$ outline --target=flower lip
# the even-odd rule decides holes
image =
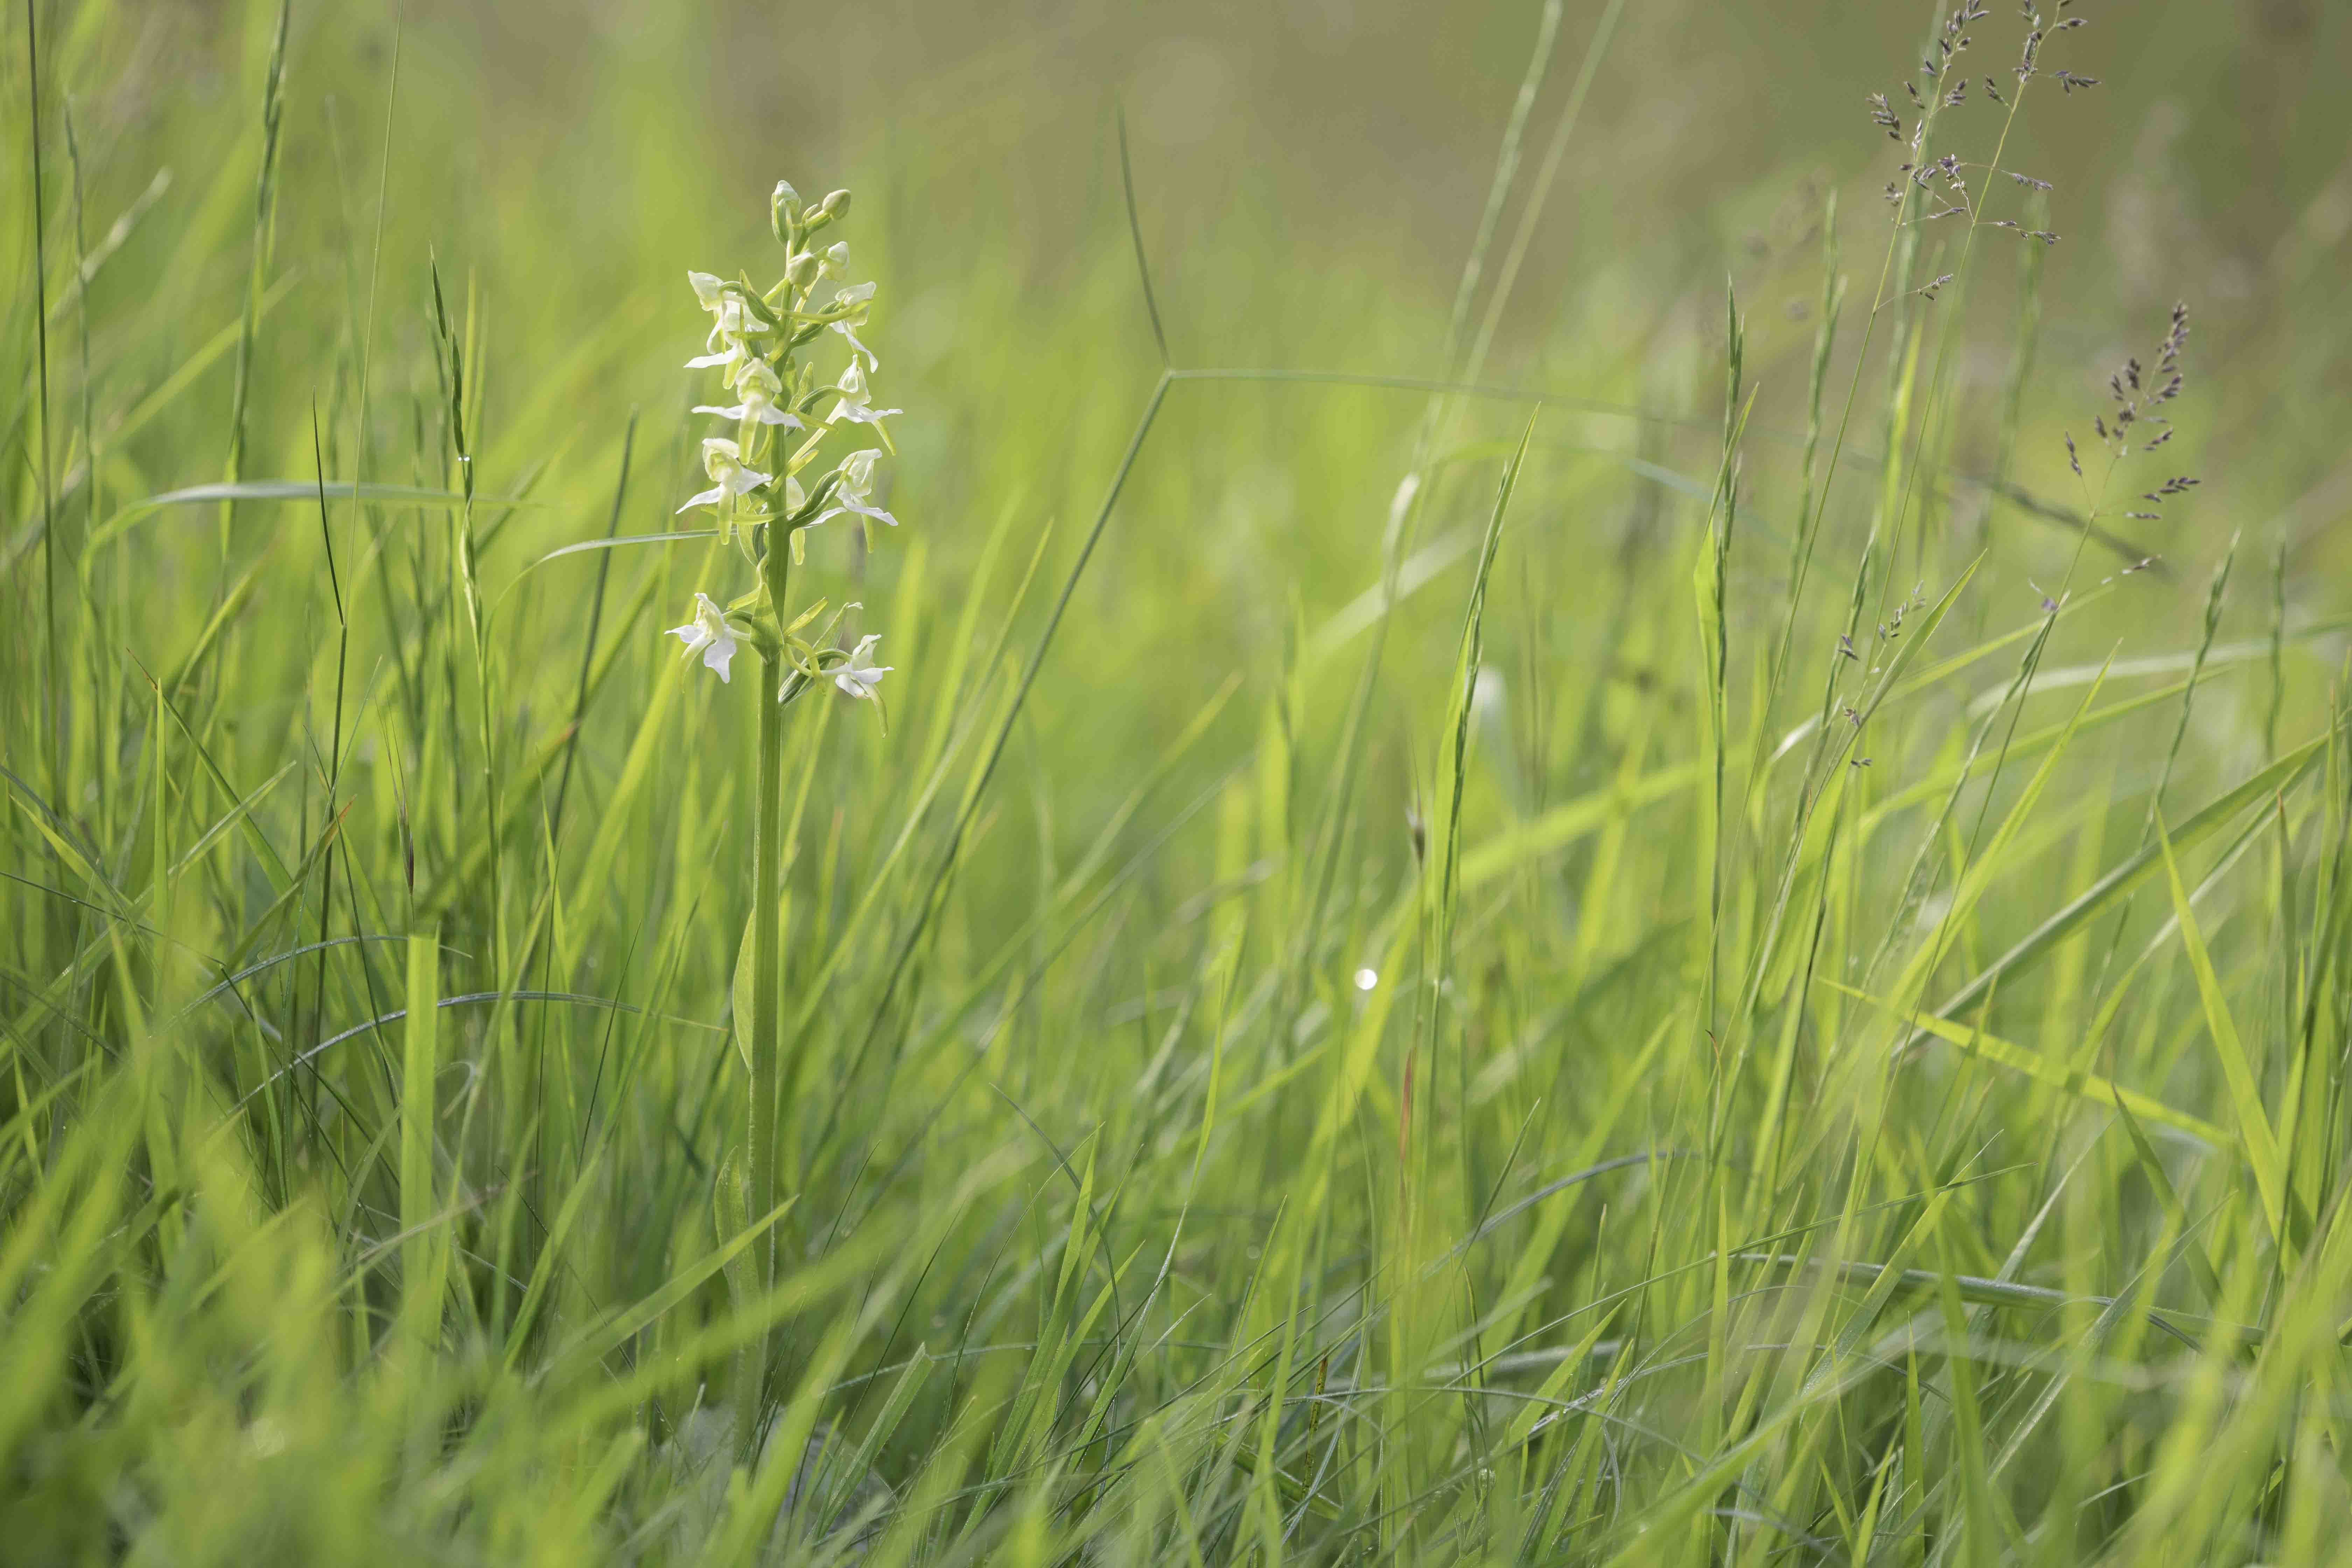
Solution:
[[[703,665],[718,673],[723,683],[730,683],[730,662],[740,641],[740,634],[726,620],[724,611],[705,594],[697,590],[694,617],[688,624],[668,629],[664,635],[674,636],[682,641],[687,658],[701,652]]]
[[[796,429],[804,427],[803,421],[777,406],[764,396],[747,392],[741,402],[732,405],[694,405],[692,412],[712,415],[739,421],[752,420],[767,425]]]
[[[832,671],[835,686],[848,696],[861,700],[872,697],[883,676],[896,667],[877,666],[872,662],[872,656],[880,640],[879,634],[866,634],[850,654],[846,662]]]

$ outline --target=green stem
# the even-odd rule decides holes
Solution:
[[[782,707],[776,695],[789,668],[782,648],[762,658],[753,855],[753,1007],[751,1036],[751,1102],[749,1130],[751,1186],[749,1214],[754,1223],[772,1211],[778,1201],[780,1085],[780,1014],[782,966],[781,884],[782,846]],[[784,540],[772,538],[761,566],[774,607],[783,605],[789,573],[789,557]],[[761,1242],[759,1279],[764,1289],[774,1285],[774,1240]]]
[[[782,711],[772,694],[784,674],[781,658],[764,659],[753,857],[754,892],[753,928],[754,989],[751,1036],[751,1101],[750,1120],[751,1214],[755,1219],[772,1210],[777,1201],[778,1021],[782,961],[778,860],[782,839],[781,801]],[[762,1267],[762,1283],[772,1283],[770,1268]]]

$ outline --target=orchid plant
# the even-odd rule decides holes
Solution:
[[[847,216],[851,194],[837,190],[812,206],[781,182],[771,198],[772,227],[786,256],[782,278],[763,289],[739,277],[691,271],[688,279],[711,323],[702,350],[687,366],[719,372],[723,391],[694,411],[734,423],[733,434],[705,437],[700,458],[710,486],[690,496],[677,510],[706,512],[754,571],[751,588],[724,605],[697,591],[690,620],[667,631],[725,683],[740,647],[756,652],[761,668],[752,910],[743,957],[752,984],[744,1037],[751,1072],[748,1152],[749,1217],[757,1219],[776,1210],[781,1121],[787,1082],[780,1058],[782,709],[824,685],[871,706],[887,728],[879,686],[892,667],[877,662],[880,637],[867,633],[845,649],[834,635],[849,604],[831,612],[822,599],[787,616],[790,569],[803,559],[803,531],[836,517],[853,516],[863,530],[897,520],[875,501],[878,462],[895,450],[886,422],[901,411],[877,406],[869,380],[880,361],[857,334],[868,326],[877,285],[844,281],[851,258],[846,242],[816,240]],[[836,333],[848,353],[845,365],[828,379],[814,361]],[[879,443],[830,454],[830,437],[851,429]],[[761,1286],[774,1279],[773,1229],[759,1248]],[[754,1394],[741,1394],[746,1416]]]

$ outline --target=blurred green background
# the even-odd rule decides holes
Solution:
[[[526,516],[485,562],[490,580],[593,526],[630,407],[650,416],[626,532],[654,531],[680,476],[691,313],[681,274],[761,255],[763,193],[774,178],[859,190],[854,247],[884,284],[888,395],[910,409],[896,506],[953,572],[1004,508],[1060,521],[1065,553],[1157,368],[1119,208],[1113,110],[1127,108],[1142,233],[1176,363],[1438,374],[1449,300],[1538,22],[1534,4],[866,5],[437,4],[294,7],[272,278],[286,289],[262,324],[247,475],[308,473],[308,406],[321,400],[339,474],[371,286],[378,288],[379,431],[404,431],[434,398],[423,301],[426,257],[478,291],[485,324],[481,486],[500,494],[543,460],[534,494],[558,511]],[[2351,497],[2340,297],[2352,225],[2351,119],[2326,83],[2352,51],[2352,14],[2310,0],[2094,6],[2074,47],[2103,84],[2028,115],[2014,164],[2052,179],[2053,251],[2016,477],[2052,490],[2063,477],[2056,427],[2088,418],[2111,364],[2156,336],[2174,299],[2195,306],[2198,402],[2177,447],[2207,484],[2147,545],[2200,569],[2233,525],[2290,540],[2294,593],[2324,595],[2346,560],[2331,539]],[[1760,434],[1801,426],[1821,195],[1839,191],[1857,290],[1869,281],[1895,147],[1866,122],[1864,92],[1896,89],[1932,16],[1923,5],[1676,2],[1631,6],[1607,51],[1497,334],[1487,379],[1697,419],[1648,452],[1705,478],[1721,283],[1729,275],[1748,307]],[[1373,584],[1385,498],[1402,468],[1296,460],[1299,420],[1359,419],[1373,450],[1402,441],[1417,401],[1395,394],[1215,385],[1181,389],[1047,677],[1058,708],[1146,663],[1199,658],[1204,691],[1234,663],[1276,658],[1294,594],[1313,623]],[[165,169],[172,182],[96,283],[90,356],[100,410],[134,403],[237,314],[272,5],[163,3],[59,11],[51,56],[79,123],[91,241]],[[1600,575],[1574,566],[1628,530],[1689,526],[1697,503],[1602,479],[1601,505],[1550,521],[1534,593],[1568,629],[1605,625]],[[2009,350],[2011,267],[1996,251],[1967,306],[1990,324],[1959,360],[1959,468],[1984,472]],[[2019,552],[1983,592],[2023,608],[2068,542],[2046,526],[1965,493],[1936,525],[1960,538],[1994,526]],[[218,448],[188,450],[175,425],[113,444],[105,481],[118,500],[215,478]],[[1600,5],[1572,4],[1529,128],[1532,165],[1599,26]],[[1146,745],[1192,698],[1149,680],[1150,699],[1095,716],[1101,745]],[[1622,418],[1556,424],[1561,441],[1633,452],[1644,439]],[[391,138],[380,279],[370,274],[380,156]],[[1794,503],[1785,487],[1751,503],[1768,540]],[[226,405],[232,373],[219,361],[185,395]],[[152,534],[209,550],[193,510]]]
[[[1157,368],[1120,213],[1113,111],[1129,113],[1140,225],[1177,363],[1439,374],[1447,309],[1538,22],[1534,4],[688,5],[606,3],[295,6],[273,276],[287,285],[262,328],[261,353],[308,368],[256,378],[252,474],[304,472],[310,401],[348,407],[369,288],[379,158],[390,132],[376,362],[395,387],[430,401],[423,290],[426,256],[478,289],[486,321],[482,485],[494,493],[544,458],[537,494],[567,509],[565,523],[514,529],[503,552],[576,535],[631,406],[644,406],[656,461],[623,531],[650,531],[680,457],[687,267],[733,266],[765,245],[761,195],[775,177],[860,192],[854,247],[884,283],[889,396],[911,408],[899,508],[953,562],[1007,505],[1068,522],[1087,510]],[[2178,444],[2206,488],[2145,542],[2190,568],[2210,560],[2231,526],[2287,537],[2299,593],[2342,568],[2331,534],[2352,492],[2339,431],[2348,392],[2339,300],[2352,219],[2348,117],[2328,82],[2352,51],[2352,15],[2309,0],[2237,3],[2090,6],[2072,46],[2102,84],[2026,116],[2012,164],[2052,179],[2052,252],[2016,477],[2046,492],[2063,478],[2056,429],[2088,419],[2111,364],[2157,336],[2176,298],[2195,308],[2198,405]],[[1631,6],[1609,47],[1497,333],[1486,379],[1697,419],[1651,456],[1706,451],[1725,277],[1748,308],[1759,432],[1801,426],[1821,195],[1836,188],[1858,291],[1875,268],[1880,191],[1898,154],[1865,121],[1864,94],[1897,89],[1933,16],[1927,6],[1675,3]],[[1397,473],[1293,463],[1285,424],[1342,410],[1400,440],[1418,404],[1396,394],[1227,386],[1185,389],[1081,602],[1065,675],[1234,637],[1264,653],[1298,595],[1318,619],[1372,583],[1380,518]],[[272,5],[168,3],[61,12],[51,51],[79,125],[92,239],[166,168],[173,182],[96,285],[95,375],[118,400],[152,387],[237,310]],[[2010,345],[2011,267],[1996,249],[1966,306],[1985,326],[1959,360],[1959,468],[1984,472]],[[112,453],[117,498],[217,477],[157,431]],[[1530,124],[1531,166],[1593,37],[1602,7],[1572,4]],[[1990,523],[2047,569],[2067,541],[2004,508]],[[1546,530],[1578,549],[1616,538],[1631,501]],[[1562,439],[1633,451],[1634,426],[1596,416]],[[1185,603],[1142,595],[1153,637],[1136,638],[1137,584],[1182,579]],[[1984,499],[1962,494],[1938,526],[1972,534]],[[1763,494],[1755,515],[1785,531],[1790,497]],[[225,400],[230,372],[219,363],[194,391]],[[1578,613],[1576,575],[1544,584]]]

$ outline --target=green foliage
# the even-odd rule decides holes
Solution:
[[[1642,7],[1496,6],[1473,80],[1490,165],[1326,234],[1307,177],[1263,147],[1209,231],[1172,238],[1163,110],[1052,109],[1094,182],[1049,213],[966,125],[864,126],[771,145],[738,121],[698,142],[670,88],[732,70],[733,13],[614,4],[548,45],[614,71],[594,121],[549,123],[513,42],[431,16],[33,2],[6,67],[7,396],[0,423],[0,1556],[32,1562],[1987,1563],[2348,1561],[2347,1098],[2352,1033],[2352,748],[2341,516],[2343,173],[2245,254],[2284,322],[2155,336],[2040,237],[2090,223],[2098,190],[2011,184],[2009,156],[2129,142],[2132,64],[2092,29],[1937,16],[1923,47],[2000,88],[1816,132],[1834,188],[1710,195],[1615,175],[1645,126],[1612,82],[1664,95],[1688,66]],[[854,185],[898,455],[851,485],[909,525],[875,553],[846,524],[807,531],[787,622],[784,552],[671,512],[703,482],[685,268],[791,336],[832,326],[804,287],[719,281],[773,238],[806,274],[847,198],[757,200],[782,174]],[[698,588],[740,582],[751,553],[763,587],[729,607],[801,681],[785,727],[769,679],[711,682],[660,631]],[[1556,267],[1546,250],[1616,202],[1676,221],[1663,247]],[[1842,103],[1900,62],[1791,12]],[[869,626],[891,637],[888,731],[830,682]],[[715,503],[723,525],[794,520],[754,486]],[[1774,207],[1797,215],[1749,249],[1711,226]],[[474,72],[514,84],[473,121]],[[1047,112],[1008,90],[990,125]]]

